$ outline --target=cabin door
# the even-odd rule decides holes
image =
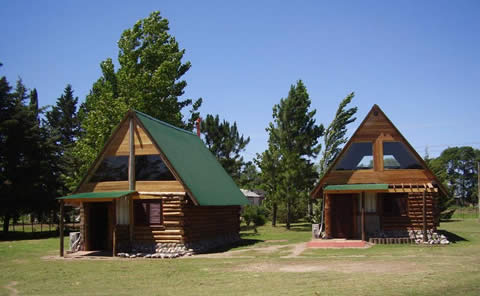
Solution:
[[[110,248],[108,243],[109,237],[109,203],[105,202],[101,202],[97,203],[90,203],[89,208],[89,219],[90,217],[89,226],[89,250],[106,250]]]
[[[357,199],[354,195],[350,194],[336,194],[331,196],[332,204],[332,236],[335,238],[353,238],[354,234],[354,204]]]

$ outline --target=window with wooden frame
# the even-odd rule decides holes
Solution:
[[[408,194],[383,194],[383,216],[390,217],[408,217]]]
[[[135,225],[142,226],[158,226],[163,224],[163,219],[162,200],[134,200],[134,215]]]
[[[335,170],[358,170],[373,169],[373,147],[372,142],[353,142],[347,149],[342,156],[339,162],[335,165]]]
[[[422,169],[422,167],[411,151],[407,147],[403,142],[383,142],[383,153],[384,169]]]

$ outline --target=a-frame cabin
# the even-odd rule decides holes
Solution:
[[[325,234],[327,238],[367,239],[378,237],[405,237],[410,230],[422,231],[425,239],[427,231],[436,229],[439,223],[439,214],[437,205],[439,195],[448,193],[443,186],[429,169],[423,160],[378,106],[374,105],[336,159],[332,163],[311,194],[311,198],[323,198],[324,206],[324,214]]]
[[[199,251],[229,243],[239,239],[240,217],[240,206],[249,203],[230,177],[198,136],[191,132],[175,127],[137,111],[129,111],[114,131],[101,152],[73,195],[60,198],[62,213],[64,203],[80,205],[80,214],[81,250],[113,250],[114,255],[117,250],[145,249],[153,251],[160,245],[166,244],[170,247],[187,247]],[[63,240],[61,240],[61,255],[63,255]]]

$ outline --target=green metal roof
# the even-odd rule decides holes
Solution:
[[[130,190],[128,191],[121,191],[99,192],[92,192],[80,193],[62,197],[56,198],[59,199],[65,200],[78,199],[92,199],[113,198],[119,198],[136,192],[137,191]]]
[[[248,201],[231,178],[217,160],[215,156],[209,151],[201,139],[196,134],[173,126],[149,116],[141,112],[135,111],[137,117],[171,164],[185,186],[189,189],[192,194],[194,199],[202,206],[247,205]]]
[[[364,191],[373,190],[388,190],[388,184],[344,184],[340,185],[328,185],[323,189],[325,190],[329,190],[331,191],[336,190],[340,191],[345,190],[366,190]]]

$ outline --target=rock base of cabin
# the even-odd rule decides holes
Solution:
[[[374,238],[404,238],[413,240],[417,244],[429,244],[433,245],[437,244],[444,245],[451,244],[448,240],[443,234],[439,234],[432,229],[427,230],[427,241],[423,242],[423,230],[395,230],[376,232],[372,234],[369,234],[369,237]]]
[[[121,252],[117,253],[117,257],[132,258],[136,258],[140,257],[147,258],[159,258],[163,259],[168,258],[175,258],[185,256],[190,256],[196,254],[204,253],[213,250],[228,246],[241,240],[238,233],[234,234],[229,234],[218,236],[216,237],[183,244],[184,243],[135,243],[129,252]]]

